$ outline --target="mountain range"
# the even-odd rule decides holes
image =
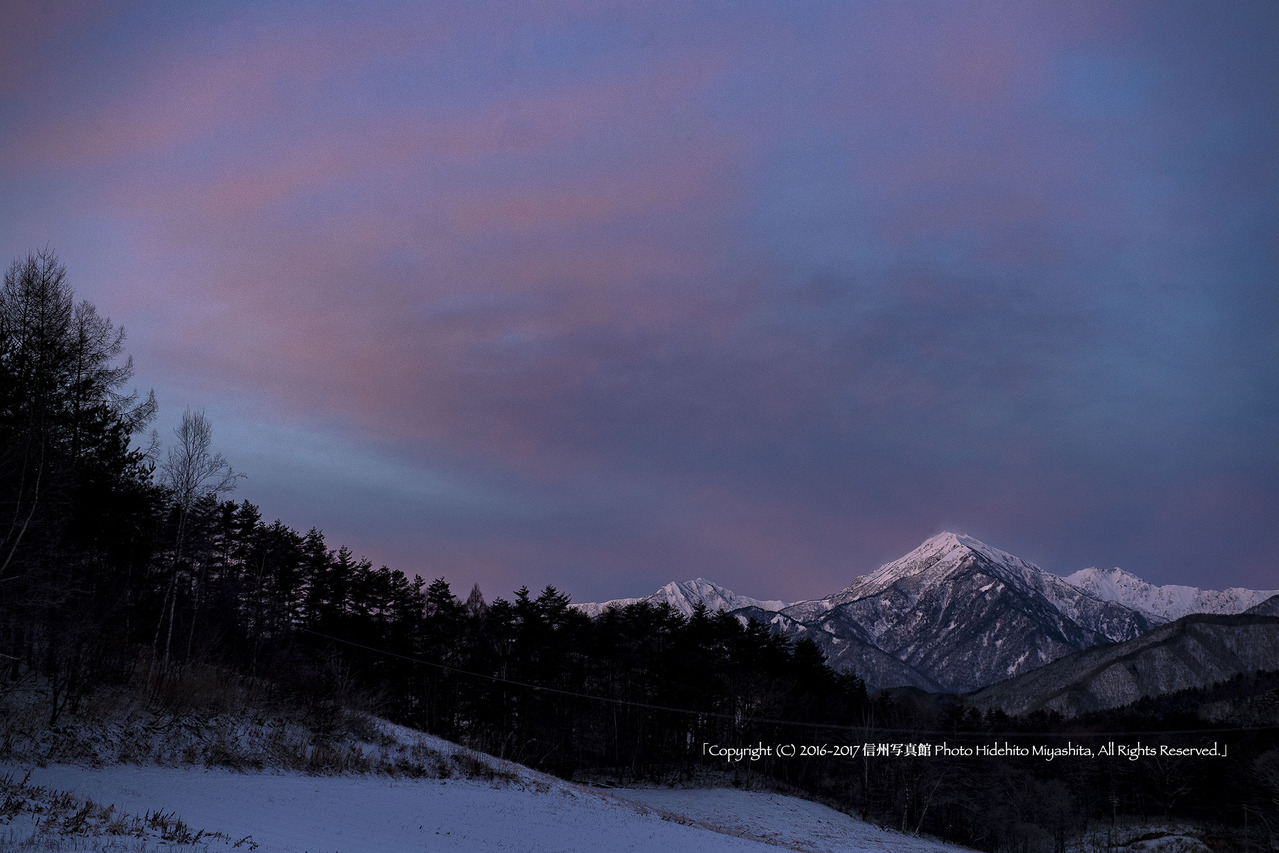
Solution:
[[[695,606],[701,602],[712,612],[721,610],[734,611],[751,608],[769,611],[779,611],[787,606],[783,601],[763,601],[740,595],[703,578],[698,578],[690,581],[668,583],[654,593],[644,597],[618,599],[600,603],[574,604],[576,608],[593,618],[611,606],[623,607],[627,605],[642,602],[653,604],[667,604],[686,616],[691,615]]]
[[[788,604],[747,598],[704,579],[667,585],[648,597],[576,606],[590,615],[637,601],[668,604],[687,615],[700,601],[710,610],[726,610],[743,620],[754,618],[787,637],[813,639],[834,668],[857,673],[871,689],[904,686],[930,691],[966,693],[1033,671],[1083,650],[1130,641],[1167,622],[1190,613],[1232,614],[1260,606],[1277,592],[1234,589],[1214,592],[1179,586],[1156,587],[1120,570],[1085,569],[1065,579],[969,536],[944,531],[902,557],[854,580],[848,587],[824,598]]]
[[[1104,570],[1095,567],[1080,570],[1066,577],[1067,582],[1099,598],[1116,602],[1140,611],[1160,621],[1172,621],[1191,614],[1230,614],[1243,612],[1278,594],[1279,590],[1262,591],[1239,588],[1231,588],[1224,590],[1206,590],[1180,585],[1155,586],[1119,568]]]

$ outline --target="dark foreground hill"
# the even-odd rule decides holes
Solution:
[[[1246,672],[1279,668],[1279,617],[1253,614],[1224,615],[1192,614],[1152,630],[1132,640],[1090,648],[973,693],[967,700],[981,708],[997,708],[1014,715],[1043,710],[1070,716],[1129,704],[1145,697],[1209,685]]]

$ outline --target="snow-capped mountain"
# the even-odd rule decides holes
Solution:
[[[1100,600],[1038,567],[968,536],[945,532],[931,538],[909,554],[853,581],[849,587],[824,599],[797,603],[780,614],[821,645],[833,666],[854,671],[874,687],[900,685],[904,669],[922,677],[905,682],[926,689],[971,690],[1035,668],[1070,653],[1102,643],[1129,639],[1153,627],[1156,621],[1122,604]],[[883,667],[883,656],[896,662],[897,673]],[[867,655],[867,645],[880,654]]]
[[[669,583],[650,595],[639,598],[617,599],[600,603],[586,603],[572,605],[593,618],[601,614],[611,606],[621,607],[640,602],[655,604],[669,604],[686,616],[691,615],[697,603],[703,603],[709,611],[733,611],[749,608],[757,608],[762,611],[775,612],[786,608],[786,603],[778,600],[764,601],[740,595],[703,577],[688,581]]]
[[[1187,586],[1175,585],[1156,586],[1118,568],[1104,570],[1094,567],[1080,570],[1066,577],[1067,582],[1097,598],[1118,603],[1139,610],[1158,621],[1172,621],[1192,613],[1223,614],[1241,613],[1277,594],[1279,590],[1262,591],[1239,588],[1220,590],[1205,590]]]
[[[1236,589],[1215,591],[1173,586],[1156,587],[1120,570],[1085,569],[1064,579],[1018,557],[966,535],[944,532],[931,538],[906,555],[854,580],[848,587],[825,598],[789,604],[748,598],[704,579],[669,584],[647,597],[574,605],[592,617],[611,607],[638,602],[667,603],[687,615],[699,601],[712,610],[730,611],[742,621],[753,618],[784,636],[815,640],[834,668],[854,672],[873,688],[911,686],[930,691],[968,692],[1016,676],[1083,649],[1128,640],[1187,613],[1233,614],[1258,606],[1277,592]]]

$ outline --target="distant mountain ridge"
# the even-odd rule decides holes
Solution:
[[[653,604],[668,604],[686,616],[691,615],[695,606],[700,602],[713,612],[722,610],[735,611],[747,608],[755,608],[770,612],[780,611],[787,606],[785,602],[778,600],[763,601],[738,594],[711,581],[699,577],[689,581],[669,583],[650,595],[637,598],[614,599],[607,602],[574,604],[575,608],[594,618],[613,606],[620,607],[641,602]]]
[[[1119,568],[1104,570],[1093,567],[1080,570],[1066,577],[1066,581],[1098,598],[1119,603],[1138,610],[1164,621],[1172,621],[1193,613],[1222,614],[1241,613],[1278,594],[1279,590],[1255,590],[1240,588],[1221,590],[1206,590],[1180,585],[1155,586]]]
[[[834,668],[854,672],[873,688],[908,686],[930,691],[968,692],[1020,675],[1082,650],[1132,640],[1183,612],[1238,613],[1267,601],[1275,592],[1235,589],[1219,591],[1149,584],[1121,570],[1084,569],[1065,579],[967,535],[945,532],[930,538],[908,554],[858,578],[846,588],[824,598],[793,603],[752,599],[705,579],[670,583],[649,596],[573,606],[594,617],[609,607],[641,602],[666,603],[688,616],[699,602],[712,611],[729,611],[742,620],[754,618],[783,636],[815,640]]]

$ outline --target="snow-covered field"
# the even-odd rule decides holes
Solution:
[[[40,696],[10,692],[0,706],[0,851],[118,851],[122,853],[193,853],[240,850],[267,853],[393,853],[405,851],[639,851],[723,853],[776,851],[958,853],[960,848],[879,829],[830,808],[795,797],[729,788],[675,789],[616,789],[575,784],[374,717],[348,713],[346,735],[320,738],[298,720],[245,712],[173,713],[142,710],[127,698],[100,702],[91,711],[48,727],[34,711]]]
[[[8,809],[0,809],[0,850],[113,851],[162,852],[252,850],[270,853],[399,853],[403,851],[697,851],[703,853],[790,850],[836,853],[844,851],[900,851],[904,853],[941,853],[963,849],[878,829],[832,809],[794,797],[732,789],[601,789],[572,784],[509,762],[474,753],[437,738],[377,720],[379,745],[366,747],[381,754],[383,767],[388,753],[437,756],[431,766],[455,768],[447,779],[378,773],[320,775],[278,770],[244,772],[223,767],[89,761],[94,765],[16,760],[0,764],[0,779],[10,778]]]
[[[846,851],[885,851],[889,853],[972,853],[965,848],[882,829],[812,801],[771,793],[743,791],[731,788],[691,789],[650,788],[619,790],[619,796],[719,831],[767,842],[772,848],[839,853]]]
[[[470,780],[411,779],[382,776],[311,776],[294,773],[240,772],[217,768],[112,765],[100,769],[68,764],[31,768],[0,765],[0,771],[20,779],[30,770],[29,784],[61,790],[137,816],[158,812],[175,815],[193,830],[220,835],[177,848],[156,842],[146,850],[258,850],[264,853],[400,853],[404,851],[697,851],[707,853],[779,850],[826,851],[898,850],[931,853],[961,849],[877,829],[829,808],[790,797],[731,789],[687,790],[617,790],[605,794],[526,771],[514,785]],[[0,850],[31,836],[35,821],[28,814],[0,828]],[[100,846],[78,849],[139,849],[103,836]]]

